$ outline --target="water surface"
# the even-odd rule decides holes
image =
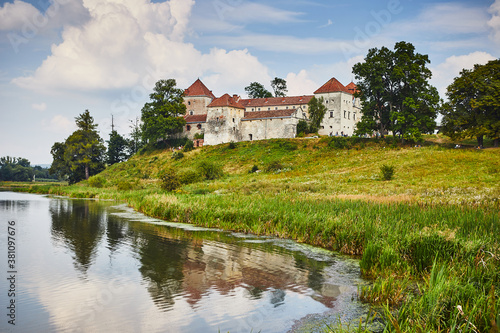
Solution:
[[[354,300],[357,286],[361,281],[357,262],[338,256],[331,252],[291,241],[194,227],[190,225],[166,222],[144,216],[119,203],[87,200],[76,200],[6,192],[0,192],[0,236],[1,270],[5,277],[0,280],[2,313],[0,331],[25,332],[253,332],[321,331],[325,324],[340,318],[348,320],[364,313],[365,309]],[[8,296],[9,287],[7,259],[8,221],[15,221],[16,259],[15,297]],[[8,324],[7,307],[13,297],[16,305],[15,326]]]

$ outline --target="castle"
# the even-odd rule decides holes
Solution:
[[[204,134],[204,145],[214,145],[231,142],[259,140],[275,138],[295,138],[297,134],[297,123],[301,120],[308,120],[308,103],[314,96],[318,98],[323,97],[327,110],[319,130],[319,135],[352,135],[355,129],[356,124],[361,118],[361,106],[359,100],[353,96],[357,86],[352,82],[346,86],[342,85],[337,79],[332,78],[311,95],[249,99],[243,99],[236,95],[225,94],[217,99],[199,78],[190,87],[185,90],[184,102],[187,112],[185,118],[186,124],[182,134],[193,140],[196,134]]]

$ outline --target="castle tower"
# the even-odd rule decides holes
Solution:
[[[228,93],[216,99],[208,105],[207,110],[206,128],[204,140],[204,145],[214,145],[233,141],[236,142],[242,141],[241,132],[241,121],[244,117],[245,107],[239,102],[240,98],[236,95],[230,96]]]
[[[360,120],[360,110],[353,107],[353,96],[350,90],[339,82],[336,78],[331,78],[331,79],[314,92],[315,98],[324,98],[324,104],[327,108],[325,116],[320,126],[319,133],[321,135],[327,135],[331,134],[336,135],[353,135],[355,128],[355,124]]]
[[[184,103],[186,106],[187,115],[199,115],[207,113],[207,107],[212,101],[216,99],[212,92],[206,87],[200,79],[197,79],[190,87],[185,90],[184,97]]]

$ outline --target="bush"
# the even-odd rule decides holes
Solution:
[[[229,149],[235,149],[236,147],[236,143],[232,141],[231,141],[228,146]]]
[[[104,187],[104,186],[106,183],[106,179],[103,177],[99,175],[96,175],[88,178],[88,183],[91,187],[100,188]]]
[[[184,154],[180,151],[174,151],[172,154],[171,158],[175,160],[178,160],[184,157]]]
[[[282,170],[285,167],[280,163],[282,162],[276,161],[272,161],[265,167],[265,171],[268,172],[274,172]]]
[[[221,166],[215,163],[207,161],[202,161],[198,166],[199,171],[202,176],[206,179],[209,180],[213,180],[221,178],[223,175],[223,171]]]
[[[120,191],[127,191],[132,189],[132,184],[130,182],[124,181],[120,181],[117,186],[117,189]]]
[[[257,165],[253,165],[249,173],[254,173],[258,171],[259,169]]]
[[[202,175],[194,170],[190,169],[183,171],[179,176],[179,180],[181,184],[190,184],[198,182],[202,180],[203,179]]]
[[[302,136],[302,137],[306,134],[308,134],[309,130],[307,122],[304,120],[299,120],[299,122],[297,124],[297,136]]]
[[[204,133],[197,133],[194,135],[194,139],[196,140],[200,139],[204,139]]]
[[[392,179],[395,172],[395,167],[393,166],[387,165],[385,164],[380,167],[380,171],[382,180],[390,180]]]
[[[175,170],[171,169],[167,169],[162,175],[160,178],[161,179],[161,183],[160,184],[161,188],[167,191],[173,191],[179,187],[180,187],[181,183],[177,174]]]
[[[188,152],[194,149],[194,145],[193,141],[189,140],[188,140],[184,146],[182,150],[185,152]]]

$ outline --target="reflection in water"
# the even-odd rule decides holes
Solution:
[[[105,231],[103,224],[105,218],[104,207],[94,204],[90,201],[57,200],[52,202],[49,208],[52,220],[52,236],[56,242],[61,241],[74,253],[73,257],[75,266],[80,272],[85,273],[94,260],[97,253],[97,246]]]
[[[331,317],[350,315],[351,297],[359,280],[359,267],[351,261],[340,260],[330,252],[278,239],[210,230],[150,219],[123,206],[85,200],[44,199],[43,204],[33,204],[34,196],[15,195],[13,200],[1,200],[6,194],[0,192],[0,218],[7,219],[16,212],[32,212],[18,216],[22,243],[18,245],[27,253],[22,259],[25,279],[19,279],[19,289],[23,291],[18,303],[34,320],[20,320],[20,331],[83,332],[228,332],[283,332],[289,330],[300,319],[312,314],[331,312]],[[0,230],[1,243],[5,238],[5,230]],[[0,331],[6,331],[5,323],[0,323]],[[6,295],[1,295],[0,299],[4,305]]]

